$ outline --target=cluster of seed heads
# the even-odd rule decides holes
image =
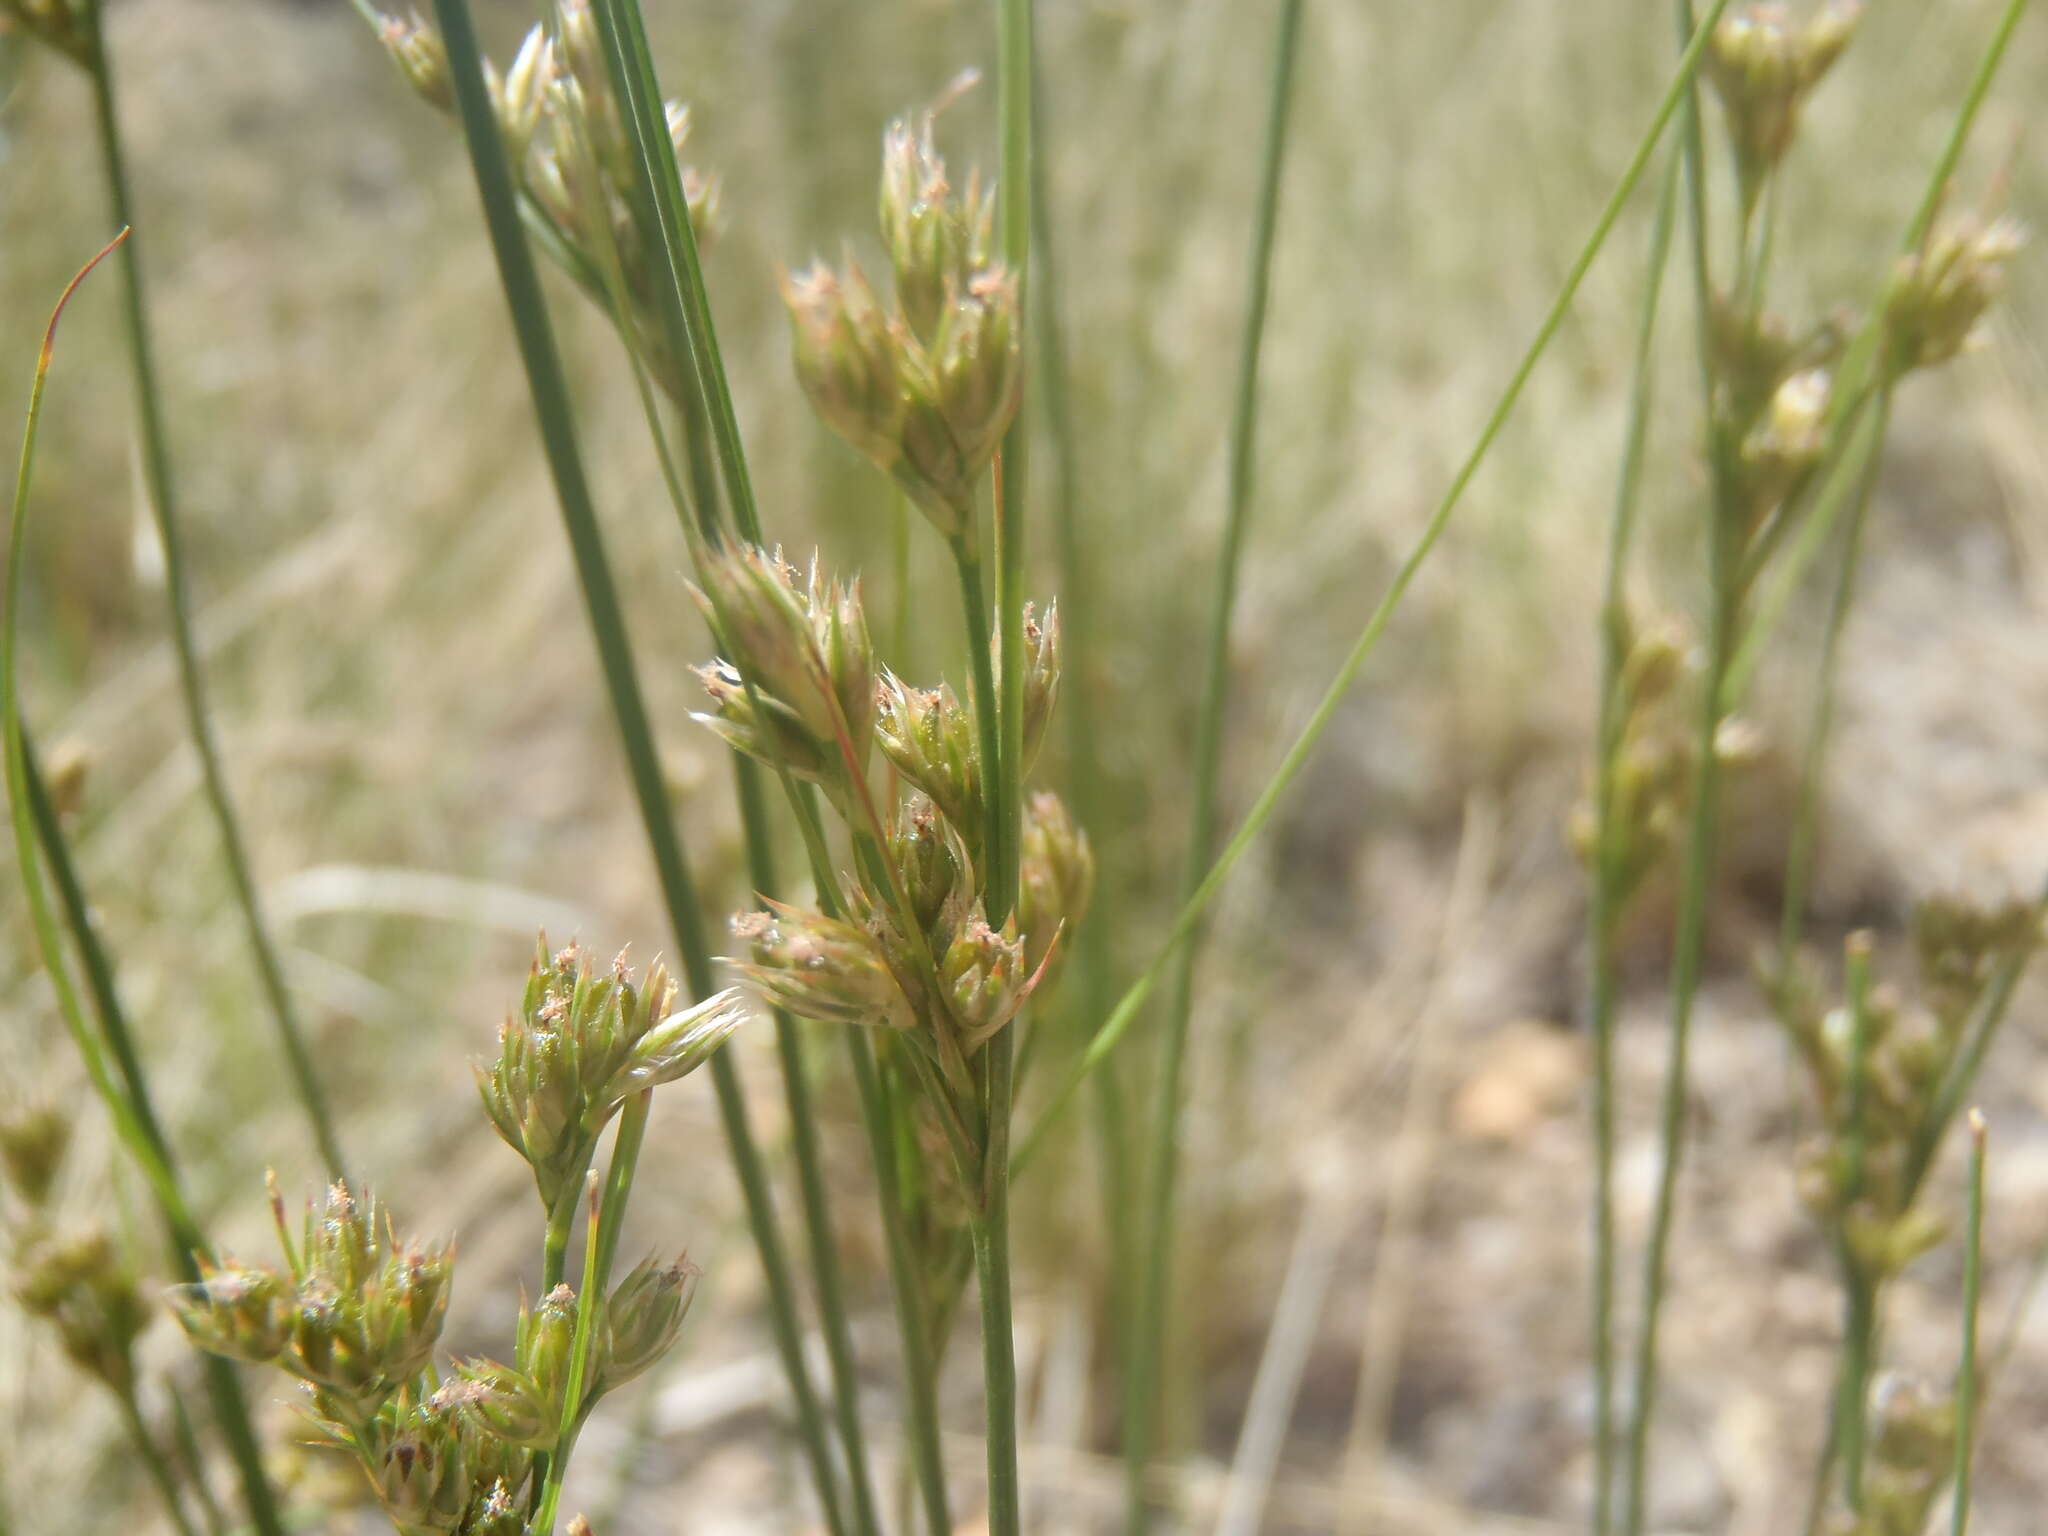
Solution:
[[[674,400],[686,397],[686,360],[674,355],[657,308],[657,274],[645,260],[653,216],[639,193],[633,151],[588,0],[557,0],[550,23],[533,26],[504,71],[485,59],[485,76],[504,149],[527,212],[542,236],[541,245],[618,324],[654,379]],[[447,113],[456,106],[444,40],[426,21],[415,16],[384,19],[380,39],[402,74],[424,100]],[[684,102],[666,102],[665,117],[691,224],[698,240],[709,239],[719,222],[719,181],[683,161],[691,117]]]
[[[894,304],[885,305],[850,254],[838,269],[818,263],[782,283],[791,319],[797,377],[823,420],[893,480],[950,540],[973,534],[975,491],[1022,400],[1023,362],[1018,279],[993,253],[993,194],[971,175],[963,195],[956,195],[934,141],[934,114],[927,113],[915,127],[900,119],[885,133],[879,209],[882,238],[894,277]]]

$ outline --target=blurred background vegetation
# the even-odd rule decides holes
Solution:
[[[263,885],[361,1167],[418,1229],[463,1234],[464,1315],[504,1316],[525,1254],[492,1248],[523,1173],[476,1115],[468,1063],[485,1048],[522,975],[536,928],[647,958],[664,932],[458,139],[338,0],[118,0],[110,14],[214,701]],[[1650,197],[1631,210],[1466,508],[1216,923],[1199,1004],[1176,1441],[1195,1489],[1228,1457],[1306,1190],[1341,1262],[1284,1461],[1271,1530],[1335,1529],[1337,1483],[1354,1412],[1362,1318],[1393,1274],[1387,1447],[1373,1458],[1373,1530],[1561,1530],[1585,1500],[1582,878],[1561,830],[1583,785],[1593,708],[1601,533],[1620,434]],[[1663,87],[1672,49],[1661,6],[1533,0],[1310,6],[1264,371],[1258,487],[1234,661],[1227,804],[1241,807],[1330,676],[1526,342]],[[1075,417],[1093,633],[1088,675],[1113,813],[1094,829],[1119,976],[1149,955],[1172,910],[1199,653],[1219,520],[1270,23],[1263,6],[1069,0],[1040,7],[1050,214]],[[29,715],[48,746],[90,765],[74,834],[198,1200],[230,1242],[262,1243],[261,1169],[310,1190],[319,1166],[285,1088],[178,718],[112,284],[85,291],[68,323],[46,427],[29,584]],[[1824,830],[1817,934],[1897,929],[1908,898],[1944,886],[2029,890],[2048,861],[2048,270],[2022,256],[1988,346],[1901,404],[1879,492]],[[650,10],[667,84],[692,102],[691,158],[724,180],[710,284],[769,525],[863,573],[877,614],[907,611],[910,658],[948,655],[953,585],[926,541],[898,591],[886,487],[818,426],[790,380],[777,265],[797,266],[851,234],[872,258],[875,150],[890,118],[994,61],[990,8],[929,0],[671,0]],[[1826,1256],[1793,1192],[1802,1101],[1746,966],[1769,927],[1809,670],[1766,671],[1753,720],[1764,751],[1738,788],[1700,1044],[1701,1156],[1690,1174],[1671,1318],[1662,1519],[1687,1531],[1783,1530],[1823,1420],[1833,1325]],[[659,1377],[632,1438],[593,1439],[581,1476],[627,1509],[616,1530],[794,1530],[779,1395],[708,1099],[680,1092],[656,1120],[635,1221],[645,1242],[689,1243],[710,1281],[678,1359]],[[1777,303],[1805,318],[1862,300],[1896,245],[1997,6],[1875,4],[1787,172]],[[608,530],[678,801],[716,906],[744,902],[718,746],[687,719],[701,696],[687,665],[707,654],[633,395],[602,321],[556,285]],[[1048,1529],[1114,1505],[1103,1224],[1079,1116],[1064,1168],[1025,1187],[1021,1350]],[[0,359],[23,390],[49,301],[108,232],[83,82],[0,39]],[[0,1311],[0,1487],[16,1530],[137,1529],[146,1496],[110,1414],[11,1310]],[[2048,1229],[2048,1041],[2039,996],[2024,996],[1986,1092],[1998,1128],[1990,1316],[2022,1290]],[[1645,503],[1651,558],[1638,598],[1681,617],[1698,606],[1695,378],[1669,349]],[[2048,76],[2048,30],[2024,28],[1956,191],[1973,205],[2001,177],[2011,210],[2048,224],[2035,83]],[[2048,1329],[2034,1324],[1992,1414],[1980,1489],[1982,1529],[2027,1531],[2048,1493],[2029,1428],[2048,1421]],[[0,907],[1,1096],[71,1093],[76,1084],[11,887]],[[1624,1037],[1623,1217],[1633,1232],[1654,1171],[1650,1136],[1666,921],[1633,929],[1645,989]],[[1900,1353],[1948,1360],[1958,1265],[1937,1255],[1899,1303]],[[129,1176],[89,1131],[67,1171],[80,1206],[142,1216]],[[992,167],[993,89],[947,111],[943,147]],[[500,57],[530,18],[522,5],[478,7]],[[1049,594],[1067,584],[1048,530],[1033,546]],[[876,1245],[846,1200],[848,1246],[873,1270]],[[189,1371],[170,1328],[152,1358]]]

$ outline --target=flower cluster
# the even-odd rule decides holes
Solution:
[[[1797,134],[1800,113],[1809,95],[1846,48],[1863,9],[1855,0],[1832,0],[1802,25],[1792,21],[1781,5],[1753,5],[1726,15],[1711,35],[1702,68],[1724,107],[1746,207],[1752,205],[1765,179],[1785,157]]]
[[[784,282],[798,378],[823,420],[899,485],[949,540],[973,536],[975,490],[1022,400],[1023,360],[1018,279],[993,252],[993,194],[971,175],[963,194],[956,195],[935,146],[933,113],[915,127],[900,119],[885,133],[879,212],[883,242],[894,277],[894,306],[886,307],[850,255],[839,270],[818,263]]]
[[[589,0],[558,0],[551,23],[533,26],[503,72],[486,59],[485,74],[506,155],[543,249],[613,318],[656,382],[675,400],[687,396],[687,361],[675,353],[657,307],[659,276],[646,261],[651,213],[639,194],[632,145],[610,78]],[[427,22],[385,17],[379,37],[403,76],[427,103],[449,113],[455,105],[444,40]],[[665,104],[666,121],[692,229],[700,241],[712,235],[718,222],[720,183],[682,160],[690,127],[688,107],[673,101]]]
[[[1807,1069],[1822,1130],[1803,1162],[1800,1188],[1808,1204],[1839,1238],[1845,1259],[1872,1285],[1888,1281],[1945,1235],[1946,1223],[1917,1203],[1923,1182],[1943,1134],[1963,1106],[2021,969],[2043,941],[2041,908],[2028,901],[1978,906],[1955,898],[1924,902],[1915,915],[1915,943],[1920,984],[1912,1005],[1890,986],[1876,986],[1831,1007],[1810,964],[1766,978],[1773,1005]],[[1867,938],[1852,939],[1852,964],[1867,965]]]
[[[632,1094],[678,1079],[706,1061],[746,1018],[736,994],[725,991],[689,1008],[676,1009],[676,988],[659,963],[637,984],[620,957],[601,975],[575,943],[551,955],[542,937],[519,1009],[500,1025],[497,1060],[476,1070],[484,1109],[500,1135],[531,1166],[542,1203],[552,1213],[578,1194],[603,1129]]]
[[[1936,366],[1955,357],[1975,342],[1983,317],[2003,289],[2006,266],[2025,241],[2020,225],[2008,217],[1984,219],[1964,218],[1935,225],[1920,250],[1900,261],[1882,297],[1886,370],[1894,377],[1915,369]]]

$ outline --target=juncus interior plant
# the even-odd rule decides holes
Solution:
[[[656,1364],[676,1339],[694,1292],[695,1270],[685,1261],[644,1260],[608,1291],[603,1288],[626,1208],[632,1146],[615,1140],[608,1170],[595,1167],[599,1141],[620,1112],[711,1059],[746,1015],[731,992],[677,1009],[675,985],[661,966],[636,979],[619,959],[601,973],[575,944],[550,955],[543,938],[521,1005],[500,1027],[497,1058],[477,1071],[483,1106],[495,1129],[533,1172],[543,1226],[538,1300],[521,1305],[512,1360],[435,1361],[453,1279],[454,1246],[400,1240],[385,1206],[340,1182],[308,1210],[296,1244],[273,1181],[272,1202],[284,1266],[267,1268],[218,1257],[198,1280],[170,1293],[178,1319],[198,1347],[235,1360],[277,1367],[301,1384],[313,1442],[354,1461],[399,1536],[518,1536],[552,1529],[576,1436],[602,1397]],[[587,1213],[580,1293],[569,1284],[568,1245],[579,1208]]]
[[[1596,1045],[1593,1329],[1596,1463],[1591,1529],[1641,1535],[1648,1513],[1650,1433],[1657,1399],[1659,1332],[1685,1127],[1688,1044],[1704,949],[1731,723],[1773,628],[1846,506],[1848,522],[1828,621],[1788,855],[1780,951],[1769,967],[1774,1001],[1815,1070],[1838,1161],[1829,1207],[1867,1201],[1866,1096],[1860,1086],[1866,1045],[1888,1033],[1868,1001],[1868,941],[1851,946],[1849,1025],[1824,1032],[1810,982],[1792,981],[1807,895],[1837,658],[1895,384],[1910,370],[1952,357],[1985,309],[2015,240],[1998,225],[1943,236],[1933,215],[2021,7],[2007,7],[1905,242],[1905,254],[1854,333],[1831,321],[1799,331],[1766,307],[1778,219],[1780,174],[1810,95],[1849,45],[1861,8],[1832,2],[1797,20],[1779,5],[1741,8],[1711,24],[1704,71],[1718,101],[1736,191],[1733,274],[1717,283],[1710,258],[1704,114],[1692,100],[1658,217],[1637,345],[1636,376],[1608,554],[1593,803],[1578,838],[1592,869],[1592,1028]],[[1662,1167],[1646,1254],[1622,1509],[1613,1508],[1613,1057],[1618,923],[1645,876],[1678,847],[1685,822],[1672,977],[1672,1045],[1662,1109]],[[1707,645],[1697,669],[1674,666],[1677,650],[1631,621],[1624,593],[1650,404],[1648,382],[1663,270],[1681,210],[1687,231],[1705,412]],[[1833,1426],[1821,1462],[1808,1530],[1821,1526],[1837,1454],[1848,1455],[1847,1519],[1894,1519],[1866,1514],[1861,1467],[1876,1292],[1887,1264],[1873,1261],[1835,1215],[1845,1288],[1845,1348]],[[1914,1120],[1934,1142],[1955,1116],[1998,1013],[1975,995],[1915,1053],[1945,1105]],[[1698,723],[1689,743],[1666,723],[1679,684]],[[1897,1229],[1912,1194],[1895,1185],[1886,1230]],[[1680,0],[1680,37],[1697,36],[1691,6]],[[2024,929],[2040,919],[2028,903],[2011,919]],[[1914,1507],[1924,1512],[1934,1491],[1915,1484]]]

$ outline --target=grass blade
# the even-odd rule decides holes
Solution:
[[[191,615],[192,607],[165,422],[155,370],[138,244],[131,238],[121,250],[124,311],[141,433],[141,459],[148,500],[161,552],[181,703],[200,766],[205,795],[219,831],[222,849],[257,970],[288,1063],[291,1079],[330,1177],[340,1178],[346,1169],[334,1127],[261,903],[207,705]],[[132,200],[109,55],[104,36],[104,6],[89,6],[97,63],[92,72],[96,120],[113,223],[126,231],[133,226]]]
[[[1450,486],[1304,726],[1198,888],[1180,910],[1163,945],[1101,1025],[1078,1061],[1054,1091],[1019,1151],[1019,1166],[1028,1162],[1077,1089],[1123,1039],[1173,957],[1233,869],[1264,828],[1314,750],[1387,627],[1418,572],[1436,546],[1570,308],[1583,281],[1632,193],[1696,72],[1707,37],[1730,0],[1715,0],[1690,42],[1652,120],[1569,271],[1565,281]]]
[[[1264,152],[1252,229],[1246,309],[1230,432],[1225,520],[1209,617],[1209,635],[1196,734],[1191,808],[1180,894],[1183,903],[1198,889],[1213,854],[1224,721],[1227,713],[1230,640],[1255,471],[1259,370],[1303,8],[1302,0],[1283,0],[1276,28]],[[1127,1529],[1140,1533],[1148,1527],[1146,1477],[1153,1450],[1163,1362],[1171,1316],[1178,1148],[1194,984],[1203,931],[1197,924],[1180,947],[1171,989],[1150,1123],[1142,1275],[1131,1319],[1135,1334],[1126,1379],[1124,1433]]]
[[[193,1254],[205,1245],[172,1171],[153,1110],[145,1114],[146,1098],[129,1099],[111,1080],[98,1042],[84,1017],[42,880],[30,783],[30,764],[20,705],[17,652],[25,534],[36,439],[58,324],[65,306],[87,274],[130,236],[126,227],[72,279],[52,312],[39,355],[24,432],[9,527],[4,604],[0,604],[0,727],[4,727],[5,775],[20,878],[36,938],[64,1021],[95,1090],[113,1120],[119,1136],[145,1176],[170,1235],[174,1265],[184,1278],[197,1278]],[[232,1366],[209,1357],[208,1380],[218,1418],[242,1480],[249,1519],[261,1536],[280,1536],[283,1529]],[[67,858],[59,863],[67,892],[77,887]],[[111,978],[102,953],[95,944],[84,952],[98,957],[97,972]]]

